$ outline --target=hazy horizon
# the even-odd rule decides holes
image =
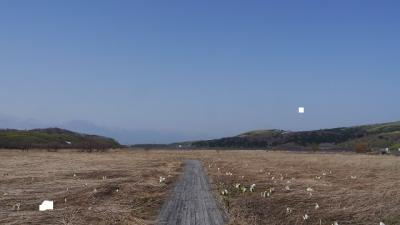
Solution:
[[[56,127],[82,133],[100,135],[113,138],[120,142],[122,144],[167,144],[177,142],[213,139],[230,136],[235,136],[248,131],[270,129],[280,129],[290,131],[300,131],[325,129],[350,126],[369,125],[378,123],[397,122],[399,121],[377,121],[360,124],[354,124],[340,125],[329,127],[321,127],[310,129],[293,129],[281,127],[267,127],[250,129],[227,133],[215,133],[211,132],[207,133],[196,133],[180,132],[164,130],[146,130],[124,129],[113,127],[108,127],[95,124],[89,121],[79,120],[74,120],[55,123],[47,123],[30,118],[31,119],[20,119],[10,116],[0,114],[0,129],[18,129],[22,130],[27,129],[53,128]]]
[[[0,37],[0,128],[15,128],[19,126],[54,126],[67,125],[83,131],[96,131],[115,135],[125,143],[163,143],[193,139],[206,139],[234,135],[251,130],[262,129],[307,130],[396,121],[400,120],[400,106],[395,102],[400,96],[398,88],[400,81],[400,18],[398,1],[339,1],[331,2],[309,1],[256,1],[243,4],[239,1],[209,1],[198,2],[176,1],[94,1],[4,1],[0,3],[0,27],[3,33]],[[305,106],[305,114],[297,113],[298,106]]]

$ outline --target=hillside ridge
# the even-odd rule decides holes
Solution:
[[[207,140],[189,142],[185,142],[185,147],[198,148],[224,148],[251,149],[258,148],[262,149],[305,150],[315,149],[332,150],[352,150],[358,145],[363,144],[368,150],[375,150],[383,148],[389,148],[396,149],[400,148],[400,121],[384,123],[333,128],[305,131],[288,131],[276,129],[260,130],[256,130],[243,133],[236,136]]]
[[[121,146],[118,142],[111,138],[95,135],[79,133],[55,127],[54,128],[34,129],[29,130],[7,129],[0,129],[0,148],[13,149],[31,149],[35,148],[42,149],[84,149],[91,150],[96,149],[101,150],[111,148],[117,148]]]

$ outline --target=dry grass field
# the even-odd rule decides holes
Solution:
[[[165,197],[170,185],[174,180],[181,167],[181,161],[173,156],[165,158],[163,154],[148,152],[127,152],[121,151],[101,153],[63,152],[29,151],[29,152],[2,150],[0,154],[0,224],[49,224],[53,225],[124,224],[152,224]],[[38,206],[44,200],[54,200],[54,211],[38,212]],[[161,183],[159,181],[160,176],[166,177],[166,181]]]
[[[361,225],[378,225],[381,221],[388,225],[400,225],[400,157],[345,154],[318,154],[252,151],[132,151],[122,150],[100,153],[28,151],[30,152],[2,150],[0,154],[0,224],[147,224],[154,224],[158,212],[172,184],[181,171],[183,159],[200,159],[211,179],[215,195],[229,213],[231,220],[230,225],[243,224],[293,225],[300,224],[330,225],[336,222],[340,225],[350,224]],[[55,211],[38,212],[38,207],[42,200],[55,200]],[[159,183],[159,176],[167,177],[166,182]],[[251,184],[255,184],[254,190],[250,191]],[[226,194],[221,194],[226,189]]]
[[[260,224],[277,225],[318,224],[329,225],[333,224],[346,225],[378,225],[382,222],[387,225],[400,225],[400,157],[345,154],[316,154],[255,151],[250,152],[240,151],[231,151],[211,154],[204,159],[204,164],[213,181],[218,193],[227,190],[220,198],[229,212],[231,219],[231,224]],[[252,193],[250,190],[251,184],[256,184]],[[246,188],[245,193],[242,187]]]

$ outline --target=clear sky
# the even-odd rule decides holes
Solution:
[[[75,120],[84,120],[102,126],[134,130],[150,130],[220,136],[231,135],[247,130],[275,128],[301,130],[400,120],[400,1],[337,0],[333,1],[277,1],[169,1],[70,1],[39,1],[2,0],[0,6],[0,113],[26,119],[32,118],[47,123],[59,123]],[[297,114],[297,106],[305,106],[305,114]]]

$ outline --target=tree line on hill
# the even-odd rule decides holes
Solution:
[[[7,149],[21,149],[25,150],[32,149],[46,149],[50,150],[67,149],[80,149],[89,151],[98,150],[104,150],[112,148],[118,148],[122,146],[119,143],[113,139],[95,135],[82,134],[58,128],[49,128],[47,129],[19,130],[11,129],[4,129],[0,130],[0,148]]]
[[[198,141],[174,144],[183,145],[188,148],[194,148],[209,149],[213,148],[222,149],[271,149],[292,150],[296,151],[303,150],[307,150],[316,151],[321,150],[334,151],[339,150],[361,152],[378,151],[382,149],[399,151],[400,147],[400,122],[388,123],[349,127],[344,127],[329,129],[325,129],[309,131],[303,131],[293,132],[281,130],[270,130],[252,131],[236,136],[210,140]]]

